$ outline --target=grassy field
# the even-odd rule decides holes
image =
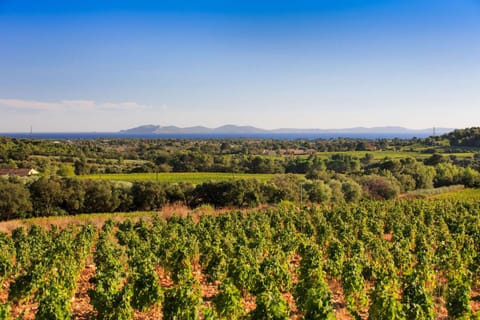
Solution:
[[[467,200],[480,200],[480,189],[474,189],[468,188],[470,189],[467,189],[451,192],[441,194],[433,196],[431,198],[435,199],[439,199],[460,200],[462,201]]]
[[[174,173],[145,173],[123,174],[95,174],[80,176],[78,177],[82,179],[102,180],[123,181],[131,182],[136,181],[157,181],[163,183],[178,183],[182,182],[195,184],[199,184],[209,180],[214,181],[226,181],[234,179],[256,179],[260,181],[268,181],[276,175],[274,174],[254,174],[238,173],[206,172],[176,172]]]

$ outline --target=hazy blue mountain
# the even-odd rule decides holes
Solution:
[[[185,127],[169,126],[147,125],[137,127],[120,131],[121,133],[132,134],[245,134],[264,133],[268,133],[269,131],[261,129],[256,128],[251,126],[246,126],[226,125],[216,128],[209,128],[201,126]]]
[[[142,134],[149,134],[153,133],[158,129],[161,127],[158,125],[143,125],[131,129],[123,130],[119,131],[122,133]]]
[[[359,134],[363,133],[368,134],[396,134],[394,133],[403,134],[414,134],[429,135],[433,134],[433,128],[421,129],[410,129],[402,127],[392,126],[387,126],[383,127],[356,127],[350,128],[328,129],[306,129],[284,128],[279,129],[271,130],[271,132],[278,133],[308,133],[312,134],[317,133],[354,133]],[[435,128],[435,134],[439,135],[450,132],[454,130],[453,128]]]
[[[241,134],[248,133],[246,134],[261,133],[267,133],[270,131],[262,129],[261,129],[251,126],[243,126],[229,125],[225,125],[220,127],[212,129],[213,134],[214,133],[229,134]]]
[[[228,134],[242,134],[246,135],[255,134],[322,134],[326,133],[335,134],[396,134],[407,134],[424,136],[433,134],[433,128],[421,129],[410,129],[402,127],[393,126],[377,127],[361,127],[334,129],[309,129],[287,128],[283,128],[271,130],[262,129],[251,126],[226,125],[216,128],[210,128],[202,126],[183,127],[171,126],[149,125],[144,125],[137,127],[120,131],[121,133],[130,134]],[[453,131],[455,129],[449,128],[436,128],[435,133],[439,135]]]

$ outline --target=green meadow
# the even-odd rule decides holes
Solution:
[[[237,173],[211,172],[177,172],[173,173],[143,173],[121,174],[93,174],[81,176],[78,177],[82,179],[100,180],[121,181],[133,182],[136,181],[156,181],[162,183],[186,183],[199,184],[208,181],[226,181],[234,179],[256,179],[260,181],[268,181],[276,175],[274,174],[259,174]]]
[[[460,201],[471,200],[480,200],[480,189],[467,188],[462,190],[450,192],[445,193],[433,196],[432,198],[437,199],[441,199],[456,200]]]

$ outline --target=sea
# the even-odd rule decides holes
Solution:
[[[138,134],[134,134],[114,132],[55,132],[53,133],[0,133],[0,136],[15,138],[55,140],[105,139],[196,139],[200,140],[209,139],[270,139],[293,140],[336,139],[341,138],[360,139],[392,139],[396,138],[400,139],[423,138],[430,136],[430,134],[424,133],[355,133],[276,133],[228,134]]]

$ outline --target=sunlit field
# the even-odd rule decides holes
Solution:
[[[137,181],[156,181],[160,183],[187,183],[198,184],[207,181],[226,181],[238,179],[256,179],[260,181],[268,181],[276,175],[274,174],[258,174],[236,173],[210,172],[179,172],[177,173],[145,173],[123,174],[95,174],[80,176],[81,179],[101,180],[122,181],[132,182]]]

